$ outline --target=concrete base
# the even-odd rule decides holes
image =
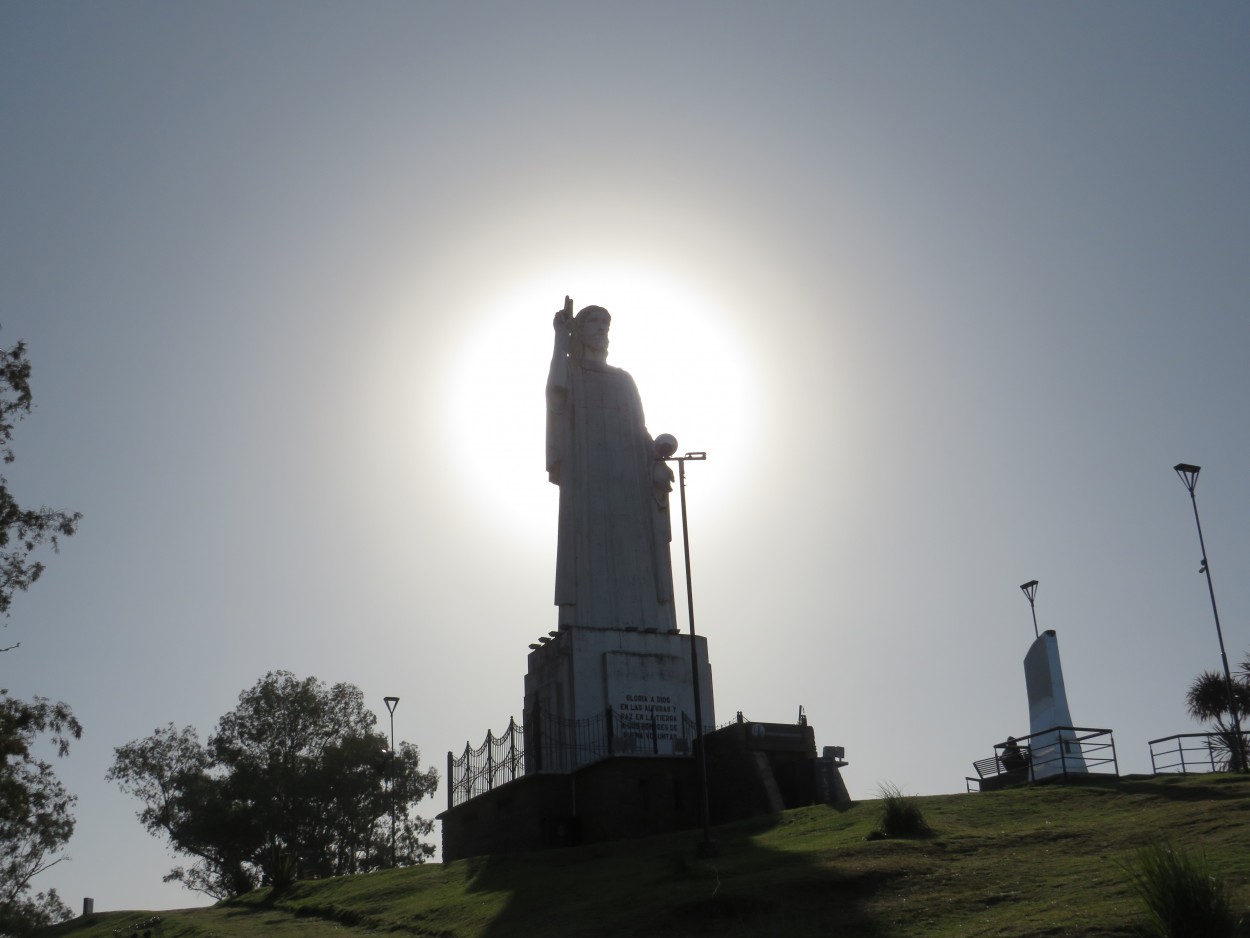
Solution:
[[[698,827],[700,799],[695,761],[688,757],[618,757],[601,760],[572,773],[528,774],[440,814],[443,862],[474,856],[515,853],[639,837]]]
[[[525,724],[527,728],[527,771],[572,771],[606,754],[685,755],[691,751],[695,714],[690,635],[686,634],[568,626],[530,653],[525,681]],[[706,639],[695,637],[702,721],[706,732],[715,726],[712,679]],[[544,753],[560,753],[559,757],[532,758],[541,735]],[[587,745],[585,740],[594,734],[601,744]]]
[[[697,757],[615,757],[605,758],[568,773],[542,772],[523,776],[440,813],[444,862],[479,855],[513,853],[640,837],[699,827],[703,821]],[[817,803],[850,803],[839,769],[846,763],[816,755],[813,730],[805,725],[742,723],[728,726],[705,737],[708,753],[708,804],[713,825]]]
[[[723,727],[706,737],[710,808],[714,823],[720,823],[779,812],[791,808],[818,803],[849,803],[850,799],[839,772],[843,764],[817,756],[813,728],[806,724],[753,723],[744,721]]]

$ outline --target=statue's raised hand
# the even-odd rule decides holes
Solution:
[[[554,329],[559,333],[567,333],[571,331],[573,320],[573,303],[571,297],[566,296],[563,308],[556,313],[553,322]]]

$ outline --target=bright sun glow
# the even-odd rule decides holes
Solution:
[[[608,362],[629,372],[637,382],[651,435],[670,432],[678,439],[679,452],[706,450],[709,460],[687,472],[688,491],[700,499],[700,511],[712,511],[733,487],[756,422],[753,379],[727,311],[685,286],[652,271],[619,267],[590,269],[582,266],[521,283],[475,312],[454,373],[446,416],[480,508],[520,537],[544,544],[552,540],[556,522],[557,489],[547,482],[545,470],[545,383],[552,349],[552,319],[568,293],[576,311],[591,303],[606,307],[613,315]]]

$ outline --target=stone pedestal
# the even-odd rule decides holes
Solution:
[[[565,626],[552,639],[530,653],[525,684],[526,772],[569,771],[610,755],[685,755],[691,753],[696,729],[690,635],[680,633]],[[715,727],[712,678],[705,638],[695,637],[704,732]]]

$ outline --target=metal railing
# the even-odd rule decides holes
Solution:
[[[1041,778],[1087,774],[1097,771],[1105,771],[1109,765],[1112,774],[1119,775],[1114,740],[1111,729],[1064,726],[1056,726],[1016,739],[1015,744],[1022,756],[1007,753],[1009,743],[999,743],[994,746],[995,765],[1000,775],[1017,774],[1021,780],[1036,781]]]
[[[526,716],[529,723],[535,730],[528,739],[526,772],[567,772],[610,755],[618,748],[617,741],[623,730],[630,743],[636,742],[633,727],[621,727],[611,707],[605,714],[577,720],[559,718],[536,706]],[[619,746],[623,747],[627,744],[623,739]]]
[[[685,714],[666,714],[653,711],[636,713],[607,708],[603,714],[580,720],[564,720],[536,707],[528,713],[525,726],[510,718],[508,728],[498,737],[488,731],[484,743],[475,750],[467,743],[460,757],[447,752],[448,809],[460,805],[522,775],[544,772],[566,773],[611,756],[692,756],[696,730],[695,721]]]
[[[1030,751],[1028,767],[1030,780],[1057,775],[1085,774],[1111,766],[1111,774],[1119,775],[1112,729],[1057,726],[1019,739],[1018,744],[1027,745]]]
[[[458,759],[449,751],[447,755],[448,807],[453,807],[524,774],[524,727],[511,718],[508,727],[501,736],[494,736],[488,729],[484,744],[473,750],[466,741],[465,752]]]
[[[1183,774],[1227,771],[1231,760],[1228,736],[1217,732],[1179,734],[1149,741],[1153,774],[1176,772]],[[1250,745],[1250,733],[1242,732],[1243,746]]]

